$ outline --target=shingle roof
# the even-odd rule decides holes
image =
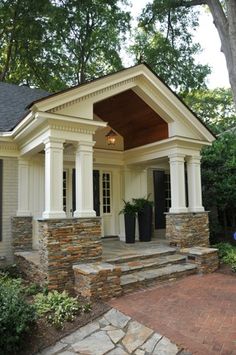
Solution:
[[[11,131],[29,111],[27,107],[30,103],[36,100],[50,95],[50,93],[40,89],[33,89],[26,86],[20,86],[8,83],[0,82],[0,132]]]

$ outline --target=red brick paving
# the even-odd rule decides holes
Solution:
[[[195,354],[202,355],[211,355],[215,354],[226,355],[231,355],[236,354],[236,277],[217,273],[202,276],[196,275],[187,277],[179,281],[166,283],[155,287],[156,288],[142,290],[110,301],[110,305],[116,308],[140,322],[171,339],[172,341]]]

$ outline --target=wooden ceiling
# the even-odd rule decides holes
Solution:
[[[151,143],[167,138],[168,138],[168,124],[149,106],[133,91],[131,89],[96,103],[94,106],[94,113],[109,124],[112,128],[124,138],[124,148],[125,150]]]

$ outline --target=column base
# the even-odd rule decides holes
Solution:
[[[96,217],[96,212],[93,210],[89,210],[87,211],[75,211],[73,215],[75,217],[80,218],[95,217]]]
[[[205,211],[204,207],[200,206],[198,207],[191,207],[193,208],[189,207],[188,210],[188,211],[192,213],[199,212],[204,212]]]
[[[24,210],[26,211],[17,211],[16,216],[19,217],[31,217],[32,216],[30,211]]]
[[[198,246],[205,247],[209,247],[209,231],[208,212],[191,212],[187,213],[166,213],[166,239],[169,241],[170,245],[182,248]]]
[[[189,212],[188,208],[184,207],[180,208],[170,208],[170,213],[188,213]]]
[[[44,211],[42,215],[42,218],[49,219],[53,218],[57,219],[62,218],[66,218],[66,213],[63,211]]]

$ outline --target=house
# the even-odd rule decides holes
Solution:
[[[180,99],[150,69],[146,64],[141,64],[55,94],[50,94],[44,91],[0,82],[0,192],[1,218],[0,255],[2,262],[12,262],[14,249],[45,249],[49,246],[48,233],[54,228],[50,238],[58,236],[65,237],[65,228],[69,226],[73,231],[85,220],[90,234],[115,235],[124,237],[123,217],[118,215],[123,205],[122,199],[129,200],[135,197],[143,197],[150,194],[155,206],[155,232],[166,230],[166,236],[173,245],[208,245],[208,216],[202,205],[200,164],[202,147],[211,144],[215,138],[212,133]],[[111,130],[116,139],[115,144],[108,144],[107,139]]]

